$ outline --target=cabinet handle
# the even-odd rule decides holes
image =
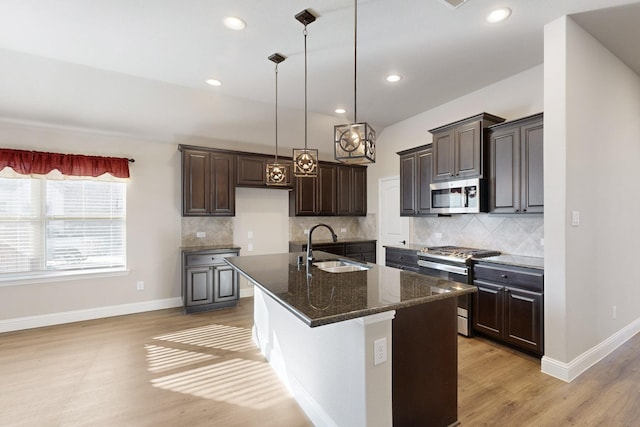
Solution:
[[[402,240],[404,241],[400,241],[399,243],[402,243],[404,246],[406,244],[406,240]]]
[[[399,258],[397,259],[402,260],[403,258],[403,256],[399,256]]]
[[[508,276],[505,274],[501,274],[501,278],[506,279]]]
[[[520,211],[519,209],[515,209],[515,211],[516,213]]]
[[[524,210],[523,208],[523,212],[526,212],[527,211],[526,207]]]

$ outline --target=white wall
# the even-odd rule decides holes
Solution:
[[[175,144],[169,144],[123,136],[109,135],[86,131],[63,129],[5,122],[0,122],[0,147],[68,153],[125,157],[131,157],[136,160],[131,166],[131,181],[127,186],[127,261],[129,273],[123,276],[69,280],[41,283],[27,283],[11,286],[0,285],[0,321],[8,319],[18,320],[35,316],[45,323],[47,315],[65,312],[76,312],[79,317],[91,317],[87,310],[129,304],[132,311],[139,311],[177,304],[180,296],[180,166],[179,153]],[[136,291],[136,283],[139,279],[145,281],[145,290]],[[48,319],[55,323],[55,318]]]
[[[545,261],[546,356],[567,364],[640,318],[640,281],[633,272],[640,229],[637,219],[640,201],[635,195],[640,177],[640,143],[640,78],[570,18],[564,17],[545,27],[545,224],[546,246]],[[580,226],[570,226],[572,211],[580,211]],[[615,305],[617,313],[615,319],[612,311]]]

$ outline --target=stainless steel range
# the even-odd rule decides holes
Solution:
[[[499,255],[500,251],[452,246],[438,246],[436,247],[426,247],[418,252],[418,264],[420,268],[420,273],[427,275],[443,278],[468,284],[473,284],[473,279],[471,273],[471,257],[479,258]],[[470,336],[471,326],[472,311],[470,296],[466,295],[458,298],[458,332],[465,336]]]

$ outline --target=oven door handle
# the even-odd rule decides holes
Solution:
[[[430,268],[442,271],[464,275],[468,275],[468,267],[460,267],[444,264],[423,260],[418,260],[418,265],[424,267]]]

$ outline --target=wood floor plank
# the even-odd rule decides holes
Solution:
[[[59,426],[276,426],[307,427],[311,423],[282,385],[252,342],[253,299],[243,298],[237,307],[213,312],[185,315],[179,308],[0,334],[0,377],[3,383],[0,398],[0,426],[24,427]],[[570,384],[540,373],[540,360],[481,338],[459,337],[459,419],[462,426],[638,426],[640,418],[640,336],[636,336]]]

